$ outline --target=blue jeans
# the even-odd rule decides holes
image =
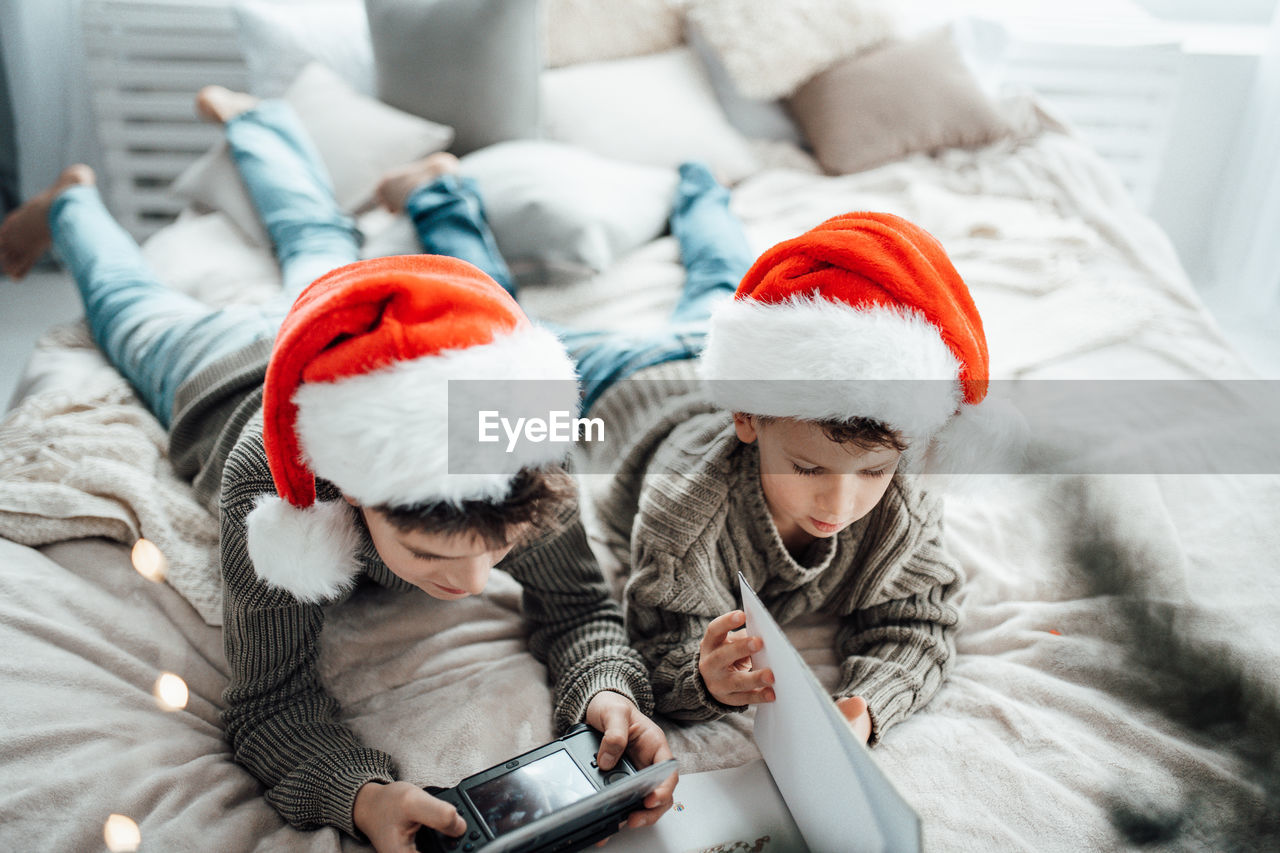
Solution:
[[[754,259],[739,220],[729,211],[729,192],[717,183],[706,166],[688,162],[680,167],[680,180],[670,220],[672,232],[679,244],[686,277],[682,293],[665,328],[643,333],[555,329],[577,364],[582,390],[581,413],[586,414],[610,386],[642,369],[675,360],[698,357],[705,344],[708,320],[716,304],[731,296]]]
[[[136,243],[109,215],[94,187],[72,187],[57,196],[48,217],[55,249],[76,282],[95,341],[161,422],[168,425],[177,388],[188,378],[216,360],[260,339],[273,339],[294,298],[316,277],[358,259],[359,236],[351,219],[339,209],[325,167],[289,107],[282,102],[267,101],[226,123],[226,134],[234,161],[271,239],[281,271],[283,287],[279,297],[262,306],[234,305],[216,310],[159,282],[144,260]],[[489,231],[473,184],[449,175],[414,191],[405,206],[427,251],[451,254],[470,260],[510,290],[512,280]]]

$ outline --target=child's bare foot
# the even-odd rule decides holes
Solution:
[[[51,233],[47,217],[52,203],[63,190],[74,185],[94,185],[97,177],[88,165],[76,164],[65,169],[51,186],[10,213],[0,225],[0,268],[10,279],[21,280],[51,245]]]
[[[384,173],[378,185],[375,195],[378,203],[393,213],[400,212],[410,194],[419,187],[443,175],[456,172],[460,166],[458,158],[446,152],[437,152],[417,161]]]
[[[195,101],[196,112],[203,120],[219,123],[223,123],[255,107],[259,102],[258,98],[250,94],[231,90],[221,86],[211,85],[202,88],[197,94]]]

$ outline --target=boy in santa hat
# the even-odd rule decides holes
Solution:
[[[261,779],[272,806],[299,829],[329,825],[370,840],[381,853],[409,851],[421,825],[457,836],[466,828],[456,809],[399,778],[392,756],[361,744],[320,682],[316,660],[326,606],[346,599],[359,578],[449,601],[480,593],[498,563],[522,584],[532,652],[547,663],[555,684],[555,722],[561,730],[584,720],[605,733],[597,761],[608,770],[626,749],[641,766],[671,757],[663,732],[647,717],[653,702],[643,662],[628,645],[620,612],[586,542],[562,448],[535,444],[508,473],[450,474],[445,439],[449,379],[549,379],[568,410],[578,402],[573,366],[555,335],[532,325],[499,280],[510,286],[474,192],[438,158],[390,175],[379,192],[386,204],[405,207],[427,248],[443,246],[466,260],[435,254],[357,262],[354,224],[338,210],[321,163],[286,106],[219,89],[202,91],[199,110],[224,124],[231,151],[274,244],[286,287],[278,303],[214,310],[155,281],[136,245],[103,208],[89,167],[74,166],[0,226],[0,260],[7,275],[20,279],[51,242],[77,282],[96,341],[170,431],[172,460],[220,519],[225,648],[231,675],[223,717],[235,759]],[[671,803],[674,775],[628,818],[632,826],[654,821]]]
[[[750,665],[762,640],[746,635],[737,590],[740,571],[780,622],[819,610],[840,619],[835,641],[842,668],[832,696],[860,738],[871,743],[934,696],[952,663],[962,574],[943,542],[942,505],[910,476],[927,454],[937,464],[965,471],[971,446],[989,443],[988,356],[981,320],[965,285],[935,238],[908,221],[886,213],[849,213],[765,251],[752,265],[744,236],[728,212],[726,193],[684,191],[686,206],[672,217],[710,221],[695,232],[720,231],[715,243],[684,246],[689,282],[670,329],[648,335],[582,334],[574,351],[591,408],[624,447],[597,512],[626,573],[625,608],[631,639],[650,667],[657,712],[689,721],[711,719],[775,698],[771,671]],[[687,169],[683,181],[710,181]]]

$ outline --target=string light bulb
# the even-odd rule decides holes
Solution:
[[[165,711],[176,711],[185,708],[189,697],[188,687],[182,678],[172,673],[165,672],[158,677],[153,688],[153,694],[159,706]]]
[[[125,815],[113,813],[107,819],[104,825],[104,838],[107,848],[112,853],[134,853],[138,850],[141,840],[140,830],[135,821]]]
[[[132,547],[131,558],[135,570],[144,577],[154,582],[163,582],[167,575],[167,560],[159,548],[152,542],[145,538],[139,538]]]

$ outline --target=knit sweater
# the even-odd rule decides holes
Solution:
[[[743,574],[779,623],[816,610],[839,618],[836,645],[842,664],[834,698],[857,695],[866,699],[872,722],[871,743],[877,742],[890,727],[924,705],[939,688],[954,657],[954,631],[959,617],[953,600],[963,581],[959,566],[944,548],[941,502],[918,489],[910,476],[895,475],[873,511],[833,537],[815,540],[798,558],[788,552],[771,518],[761,486],[757,445],[739,441],[729,413],[716,410],[694,386],[679,386],[670,367],[655,385],[652,372],[615,387],[592,412],[610,424],[631,425],[634,436],[598,509],[607,542],[626,570],[625,611],[631,639],[650,667],[657,712],[684,719],[710,719],[744,708],[724,705],[709,694],[698,669],[699,644],[711,619],[740,607],[736,573]],[[659,389],[669,394],[656,408]]]
[[[364,746],[341,720],[341,709],[320,683],[318,672],[319,638],[326,608],[351,594],[318,604],[304,604],[286,591],[269,587],[258,578],[246,547],[246,517],[261,496],[276,494],[262,439],[261,380],[270,346],[257,345],[229,357],[194,376],[178,391],[170,454],[220,514],[224,610],[224,646],[231,675],[223,718],[234,757],[267,787],[266,797],[289,823],[301,829],[331,824],[359,838],[352,815],[356,793],[367,781],[391,782],[398,776],[390,755]],[[554,718],[561,731],[582,720],[589,700],[601,690],[614,690],[633,699],[644,713],[652,713],[652,698],[643,662],[628,645],[621,613],[588,545],[575,502],[569,502],[549,528],[511,552],[500,566],[523,586],[523,609],[532,625],[528,647],[547,666],[554,681]],[[391,572],[376,552],[358,511],[351,508],[352,520],[363,534],[358,556],[361,578],[407,594],[424,594]],[[317,479],[317,500],[341,500],[341,493],[332,483]]]

